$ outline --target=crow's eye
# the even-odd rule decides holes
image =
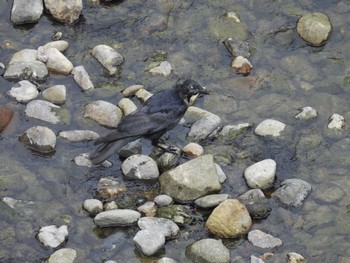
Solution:
[[[194,88],[191,84],[190,89],[190,90],[194,90]]]

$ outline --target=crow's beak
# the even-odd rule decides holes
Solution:
[[[203,94],[208,95],[209,93],[206,89],[206,88],[202,86],[202,88],[199,92],[199,94]]]

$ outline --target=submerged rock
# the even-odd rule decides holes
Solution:
[[[122,63],[124,59],[120,54],[111,47],[106,45],[98,45],[93,48],[92,52],[92,56],[93,56],[101,63],[103,67],[107,69],[110,75],[117,73],[118,69],[118,68]]]
[[[231,63],[231,67],[235,69],[236,71],[236,73],[241,74],[244,76],[248,76],[253,68],[253,67],[249,60],[242,56],[238,56],[234,58]]]
[[[154,76],[155,75],[159,74],[164,76],[167,77],[171,74],[172,70],[171,64],[169,62],[165,61],[164,61],[160,63],[160,65],[151,69],[150,70],[150,74],[151,72]]]
[[[282,241],[278,238],[273,237],[273,236],[263,232],[259,230],[253,230],[248,233],[248,240],[255,246],[262,248],[271,248],[275,247],[280,246],[282,245]]]
[[[271,136],[275,137],[280,136],[282,131],[285,129],[286,125],[283,123],[273,119],[267,119],[263,121],[256,127],[255,131],[255,134],[262,136]]]
[[[307,261],[303,256],[299,254],[294,252],[291,252],[287,254],[287,263],[306,263]]]
[[[228,249],[223,245],[221,240],[217,240],[209,238],[197,241],[188,247],[186,249],[186,257],[190,259],[194,263],[230,263],[230,254]]]
[[[23,143],[29,146],[33,149],[42,153],[49,153],[53,152],[56,144],[56,136],[54,132],[50,129],[46,127],[40,126],[36,126],[28,129],[24,134],[19,137],[19,140]]]
[[[40,18],[43,12],[43,1],[41,0],[29,0],[25,1],[19,0],[14,0],[12,9],[11,14],[11,22],[14,24],[18,25],[37,22]]]
[[[317,115],[317,111],[313,108],[309,106],[306,106],[301,109],[300,113],[299,113],[294,117],[297,119],[308,120],[314,118],[316,118],[318,114]]]

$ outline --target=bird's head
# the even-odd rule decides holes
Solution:
[[[198,84],[196,81],[188,79],[181,83],[177,85],[177,89],[181,98],[189,100],[193,95],[204,94],[209,94],[206,90],[206,88]]]

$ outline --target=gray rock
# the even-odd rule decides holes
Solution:
[[[219,165],[215,163],[215,165],[217,173],[218,179],[221,184],[225,181],[226,181],[227,177],[223,170],[222,169]]]
[[[90,103],[85,106],[84,117],[86,118],[90,118],[92,119],[101,125],[114,128],[117,127],[122,117],[122,113],[120,109],[116,106],[111,103],[102,100],[98,100]]]
[[[83,203],[83,208],[91,215],[95,215],[103,211],[103,205],[101,201],[97,199],[86,199]]]
[[[4,78],[9,79],[29,79],[41,81],[41,80],[45,80],[48,75],[48,71],[44,63],[40,61],[30,61],[26,62],[16,62],[9,64],[4,74]]]
[[[127,209],[115,209],[113,210],[105,211],[98,214],[96,216],[94,219],[94,222],[97,226],[102,227],[121,226],[125,226],[134,224],[138,221],[141,216],[142,215],[138,212],[133,210]]]
[[[92,52],[92,56],[94,56],[102,65],[102,66],[108,70],[109,74],[113,75],[113,74],[117,73],[118,69],[118,68],[122,63],[124,59],[123,58],[120,54],[111,47],[106,45],[98,45],[93,48]]]
[[[273,194],[272,192],[272,197],[276,197],[277,198],[282,202],[287,205],[297,207],[301,206],[303,201],[311,190],[312,188],[310,184],[300,179],[287,179],[282,182],[281,187],[279,187]]]
[[[129,114],[133,112],[137,109],[137,107],[130,99],[126,98],[122,98],[118,103],[118,106],[122,111],[124,115],[124,116]]]
[[[186,256],[194,263],[230,263],[230,254],[228,249],[223,245],[221,240],[207,238],[197,241],[191,245],[186,249]]]
[[[154,231],[160,233],[166,237],[173,237],[177,235],[179,231],[179,227],[171,220],[165,218],[147,217],[143,217],[138,220],[138,225],[140,229],[145,230],[149,230]]]
[[[43,91],[42,93],[43,99],[44,99],[55,104],[64,104],[66,100],[66,87],[63,85],[56,85],[51,87],[50,87]]]
[[[58,135],[60,137],[66,139],[71,142],[77,142],[93,140],[99,138],[99,135],[96,133],[92,131],[88,130],[71,130],[69,131],[60,131]]]
[[[89,153],[83,153],[77,156],[73,159],[74,163],[78,166],[87,167],[92,167],[94,166],[89,158]],[[107,160],[106,160],[100,164],[98,165],[103,167],[108,168],[112,166],[112,163]]]
[[[56,136],[54,132],[50,129],[46,127],[40,126],[34,126],[25,131],[23,135],[20,136],[19,140],[23,143],[38,151],[42,153],[49,153],[53,152],[56,144]]]
[[[156,215],[157,207],[155,203],[151,201],[148,201],[146,202],[137,208],[137,210],[143,214],[147,217],[154,217]]]
[[[198,198],[206,195],[216,193],[221,190],[221,185],[218,179],[215,164],[211,155],[205,155],[196,158],[168,171],[164,172],[160,177],[161,192],[170,196],[180,202],[186,202],[193,201]]]
[[[25,112],[27,116],[49,122],[55,124],[57,124],[60,120],[59,118],[53,110],[62,108],[50,102],[42,100],[34,100],[32,101],[31,101],[27,104]]]
[[[260,258],[257,257],[253,255],[251,255],[250,259],[250,263],[263,263],[266,261],[264,261]]]
[[[328,16],[324,14],[320,13],[311,13],[302,16],[299,20],[297,24],[297,31],[300,37],[311,45],[314,46],[323,46],[330,36],[332,30],[332,26]]]
[[[69,75],[73,68],[73,65],[60,51],[55,48],[48,48],[47,50],[46,48],[46,53],[47,57],[46,66],[50,72],[51,71],[60,74]]]
[[[129,157],[123,162],[121,167],[124,175],[128,178],[131,179],[143,179],[141,180],[157,179],[159,176],[159,171],[156,163],[153,159],[148,156],[144,155],[134,155]]]
[[[264,198],[265,196],[262,190],[258,189],[251,189],[244,193],[239,196],[238,197],[239,200],[246,200],[255,199]]]
[[[48,59],[47,52],[46,54],[46,50],[43,46],[39,46],[36,53],[36,60],[40,61],[44,63],[46,63]]]
[[[259,197],[261,198],[240,199],[240,201],[244,204],[248,211],[252,219],[263,219],[268,217],[272,209],[270,199],[268,199],[264,197]]]
[[[212,194],[214,195],[209,195],[198,199],[195,201],[195,205],[200,207],[203,208],[211,208],[215,207],[221,203],[222,202],[226,200],[230,197],[228,194]]]
[[[275,178],[276,168],[276,163],[274,160],[270,159],[266,159],[262,161],[261,161],[250,166],[244,171],[244,176],[248,185],[252,188],[267,189],[265,188],[271,187],[273,183]]]
[[[118,205],[117,204],[115,201],[111,201],[111,202],[106,203],[104,206],[105,211],[116,209],[118,209]]]
[[[167,61],[164,61],[160,63],[160,65],[151,69],[150,68],[150,73],[152,73],[154,75],[162,75],[166,77],[167,77],[171,74],[172,70],[171,64]]]
[[[343,130],[341,129],[345,128],[346,124],[344,117],[338,114],[334,114],[330,117],[329,121],[328,128],[332,130]]]
[[[282,245],[282,241],[278,238],[276,238],[269,234],[263,232],[259,230],[253,230],[248,233],[248,240],[255,246],[262,248],[271,248],[275,247],[280,246]]]
[[[224,140],[229,141],[233,140],[239,135],[252,126],[251,124],[247,123],[241,123],[243,124],[233,125],[225,125],[219,133],[219,136],[223,138]]]
[[[229,38],[224,41],[224,44],[233,57],[240,56],[247,57],[247,58],[251,56],[249,44],[237,38]]]
[[[29,62],[36,61],[37,53],[38,53],[37,50],[33,49],[23,49],[13,54],[9,63],[10,64],[17,62]]]
[[[208,137],[219,125],[221,121],[220,117],[214,114],[209,114],[209,115],[200,119],[193,123],[190,130],[188,134],[189,139],[190,139],[194,141],[199,141],[204,139]]]
[[[294,117],[297,119],[308,120],[314,118],[316,118],[318,114],[317,115],[317,111],[313,108],[309,106],[307,106],[302,108],[300,113],[299,113]]]
[[[271,119],[267,119],[263,121],[256,127],[255,131],[255,134],[262,136],[271,136],[275,137],[280,136],[282,131],[285,129],[286,125],[283,123],[276,120]]]
[[[48,247],[55,248],[62,244],[68,235],[68,229],[66,225],[62,225],[62,226],[58,228],[54,225],[53,225],[43,227],[39,230],[38,237],[39,241]]]
[[[48,262],[49,263],[73,263],[77,255],[77,251],[73,249],[69,248],[63,248],[56,251],[49,257]]]
[[[83,7],[82,0],[44,0],[45,5],[46,9],[50,12],[55,19],[60,22],[71,24],[78,20],[79,17]]]
[[[84,66],[81,65],[73,68],[72,72],[74,79],[83,91],[94,89],[94,86],[90,79],[90,77],[86,70],[85,70]]]
[[[26,80],[23,80],[18,83],[21,86],[17,87],[12,87],[10,91],[8,93],[11,97],[15,98],[18,102],[27,102],[37,97],[39,93],[36,86],[30,82]]]
[[[160,195],[159,195],[154,198],[154,202],[159,206],[165,206],[169,205],[173,203],[173,199],[170,196],[162,194]]]
[[[43,12],[43,1],[41,0],[27,0],[29,1],[14,0],[12,9],[11,14],[11,22],[17,25],[37,22],[40,18]]]
[[[49,42],[43,46],[45,48],[43,49],[55,48],[61,52],[65,51],[69,46],[69,43],[67,41],[63,40],[57,40],[59,41],[55,41]]]
[[[129,157],[133,155],[141,154],[142,152],[142,144],[141,139],[137,139],[127,144],[126,146],[122,147],[118,153],[120,157],[128,158]]]
[[[155,231],[149,230],[140,230],[135,236],[133,239],[136,245],[142,252],[144,254],[147,256],[150,256],[154,254],[164,246],[165,242],[165,238],[163,234]]]
[[[172,259],[167,257],[164,257],[160,259],[156,262],[159,263],[178,263],[178,262]]]

